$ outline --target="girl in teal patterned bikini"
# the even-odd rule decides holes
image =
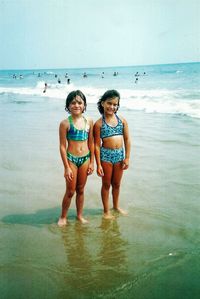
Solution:
[[[101,98],[98,102],[98,109],[102,116],[99,120],[97,120],[94,126],[95,154],[97,166],[97,174],[102,177],[102,183],[101,194],[104,210],[104,218],[108,219],[112,219],[113,217],[109,209],[109,194],[110,186],[112,186],[113,208],[116,211],[122,214],[126,214],[126,212],[119,207],[119,195],[121,179],[123,174],[123,170],[127,169],[129,165],[130,149],[130,141],[128,127],[126,120],[116,114],[119,107],[120,95],[116,90],[108,90]],[[125,154],[124,151],[124,146],[125,148]]]
[[[61,122],[59,130],[60,142],[60,152],[64,167],[64,176],[66,180],[66,190],[62,204],[62,212],[58,222],[59,227],[67,224],[67,213],[70,206],[71,200],[75,192],[76,192],[77,219],[82,223],[87,223],[88,221],[83,217],[84,189],[88,175],[92,174],[94,167],[94,153],[93,130],[93,121],[83,116],[83,113],[86,109],[86,99],[84,95],[81,91],[77,90],[78,91],[73,91],[67,96],[65,110],[70,113],[69,117]]]

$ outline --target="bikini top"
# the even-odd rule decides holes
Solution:
[[[69,140],[80,141],[84,141],[88,139],[89,129],[89,125],[87,120],[84,116],[85,125],[84,129],[78,129],[74,126],[72,117],[71,114],[68,118],[69,124],[70,122],[70,127],[67,133],[66,138]]]
[[[122,122],[118,116],[116,115],[117,120],[118,122],[116,126],[114,127],[111,126],[106,123],[104,115],[102,118],[102,126],[100,132],[100,136],[103,140],[105,138],[114,136],[119,135],[123,135],[123,132],[124,126]]]

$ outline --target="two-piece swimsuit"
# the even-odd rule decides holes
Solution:
[[[103,139],[109,137],[120,135],[123,135],[124,127],[124,126],[120,118],[119,118],[116,113],[116,117],[118,122],[116,126],[114,127],[111,126],[106,123],[105,117],[103,114],[102,121],[102,126],[100,131],[100,135],[101,139]],[[113,164],[120,162],[124,160],[124,151],[123,147],[118,149],[113,149],[101,147],[100,150],[100,157],[101,161],[109,162]]]
[[[86,118],[84,118],[85,124],[85,128],[81,130],[78,129],[74,126],[72,117],[71,114],[68,118],[68,119],[70,126],[66,136],[67,140],[80,141],[84,141],[88,139],[89,129],[89,127],[88,122]],[[69,160],[78,167],[82,166],[90,157],[90,151],[84,156],[76,156],[68,152],[67,153],[67,159]]]

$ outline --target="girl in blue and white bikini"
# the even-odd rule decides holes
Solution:
[[[111,185],[112,187],[113,209],[118,212],[124,215],[127,214],[119,205],[119,200],[120,186],[123,173],[129,166],[130,149],[131,147],[128,126],[127,121],[122,117],[117,115],[120,99],[120,94],[115,90],[107,90],[97,103],[98,109],[102,117],[95,122],[94,129],[95,155],[97,166],[97,173],[102,179],[101,195],[104,211],[104,219],[112,219],[115,217],[110,213],[109,206],[109,192]]]
[[[77,219],[82,223],[87,223],[88,221],[83,217],[84,189],[88,175],[92,174],[94,167],[94,153],[93,130],[93,121],[90,119],[83,116],[83,114],[86,109],[86,99],[84,94],[80,90],[72,91],[67,97],[65,110],[71,115],[60,123],[59,131],[60,143],[60,152],[64,167],[64,176],[66,180],[66,191],[63,199],[61,216],[58,221],[58,226],[63,226],[67,224],[67,213],[74,193],[76,192],[76,197]]]

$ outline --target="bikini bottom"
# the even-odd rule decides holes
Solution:
[[[124,160],[124,149],[122,148],[116,149],[112,149],[101,147],[100,150],[100,157],[101,161],[113,163],[111,164],[115,164]]]
[[[71,161],[73,164],[79,168],[81,166],[90,158],[90,152],[88,152],[88,154],[84,156],[75,156],[68,152],[67,153],[67,159]]]

